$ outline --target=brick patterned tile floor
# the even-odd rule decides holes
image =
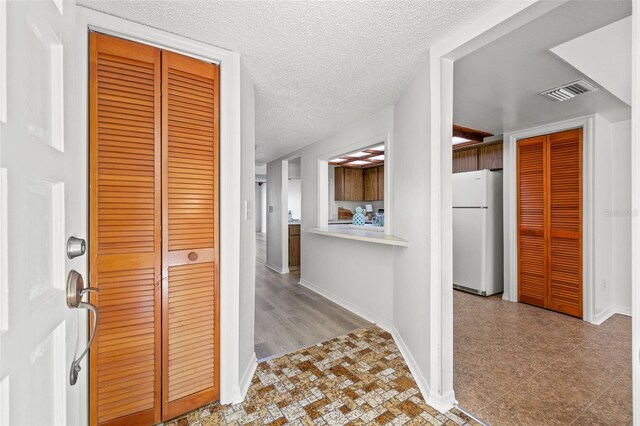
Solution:
[[[378,327],[362,329],[266,362],[259,364],[244,403],[225,406],[212,404],[168,422],[164,426],[255,425],[467,425],[479,425],[475,421],[456,409],[443,414],[426,404],[391,335]]]

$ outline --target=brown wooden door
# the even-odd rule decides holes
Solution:
[[[163,421],[218,399],[219,391],[219,349],[218,345],[219,295],[218,270],[219,266],[218,219],[218,122],[219,70],[218,66],[170,52],[162,51],[163,109],[162,151],[163,161],[163,362]]]
[[[160,85],[160,50],[150,47],[91,32],[90,40],[90,283],[99,289],[99,294],[92,293],[92,302],[98,306],[100,316],[97,336],[90,351],[90,424],[153,424],[161,421],[161,332],[160,325],[161,231],[160,124],[161,118]]]
[[[547,220],[549,237],[548,242],[548,308],[582,318],[582,131],[577,129],[569,131],[557,133],[548,136],[548,143],[550,147],[549,166],[549,208]]]
[[[90,422],[94,425],[155,424],[216,400],[219,395],[218,187],[219,71],[217,66],[152,47],[95,33],[90,33],[90,283],[99,289],[99,293],[91,296],[100,313],[98,333],[90,352]]]
[[[582,317],[582,133],[580,128],[568,131],[535,137],[518,141],[517,156],[518,224],[518,295],[519,301],[551,309],[578,317]]]

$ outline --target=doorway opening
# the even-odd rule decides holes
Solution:
[[[631,168],[628,159],[631,153],[630,69],[626,75],[627,88],[619,89],[620,71],[629,61],[631,38],[631,2],[588,2],[568,1],[453,62],[453,123],[469,129],[478,129],[497,136],[466,137],[467,141],[452,140],[453,274],[453,314],[453,388],[460,407],[489,424],[508,424],[515,419],[524,424],[546,423],[631,424],[631,299],[630,216],[613,212],[630,211]],[[612,74],[593,72],[602,63],[617,70]],[[618,52],[612,48],[611,37],[625,41]],[[493,186],[491,176],[502,183]]]

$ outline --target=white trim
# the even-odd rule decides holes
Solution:
[[[246,396],[257,368],[258,364],[257,359],[255,352],[253,352],[251,357],[245,369],[240,381],[240,386],[241,398],[238,402],[242,402]]]
[[[277,273],[282,274],[287,274],[290,272],[288,268],[282,268],[270,262],[265,262],[265,266]]]
[[[318,221],[316,227],[321,228],[328,227],[328,212],[329,208],[328,193],[328,160],[349,152],[355,151],[379,144],[384,143],[385,147],[384,176],[384,192],[385,190],[384,205],[385,216],[384,231],[385,235],[393,235],[393,192],[391,188],[393,188],[393,139],[391,133],[387,132],[361,140],[350,145],[324,153],[317,158],[318,178],[317,182],[318,202]]]
[[[305,279],[301,278],[299,284],[333,302],[366,320],[378,326],[387,332],[392,333],[394,329],[393,325],[389,322],[383,319],[379,318],[374,314],[365,309],[361,308],[346,300],[316,285]]]
[[[632,227],[631,236],[631,255],[632,275],[631,280],[632,296],[631,300],[632,310],[632,375],[633,423],[636,425],[640,424],[640,215],[640,87],[640,4],[633,0],[632,5],[632,50],[631,54],[632,62],[631,85],[632,83],[631,100],[632,109],[631,126],[632,141],[631,152],[631,171],[632,175],[631,190]]]
[[[504,134],[503,160],[504,210],[504,272],[505,281],[503,299],[517,303],[517,278],[518,274],[517,257],[517,230],[516,150],[517,140],[577,128],[583,128],[583,296],[583,320],[590,322],[598,321],[595,315],[595,288],[594,284],[595,268],[595,225],[594,221],[595,201],[595,193],[594,174],[595,170],[594,147],[595,142],[594,127],[595,117],[591,115],[544,125]],[[604,311],[599,317],[608,311]]]
[[[452,128],[453,68],[448,62],[458,59],[565,3],[565,0],[546,2],[535,0],[513,2],[503,2],[469,24],[461,27],[445,38],[431,46],[429,52],[430,80],[430,164],[430,233],[431,237],[429,259],[430,268],[429,287],[429,364],[430,390],[440,398],[442,406],[452,405],[456,402],[453,390],[452,335],[453,331],[452,278],[450,269],[452,264],[451,235],[452,212],[450,206],[450,187],[451,161],[443,162],[443,155],[450,155],[451,139],[448,129]]]
[[[599,313],[593,316],[593,321],[590,322],[595,325],[600,325],[610,318],[614,315],[618,314],[627,316],[631,317],[631,308],[624,306],[616,305],[604,310]]]
[[[239,356],[239,245],[241,208],[240,191],[240,174],[241,170],[240,153],[241,142],[240,77],[240,58],[239,54],[105,14],[78,6],[77,11],[77,52],[79,76],[88,76],[88,33],[89,29],[170,50],[220,65],[220,207],[220,309],[221,313],[220,336],[220,402],[224,404],[242,400],[239,378],[238,360]],[[77,99],[78,117],[88,117],[87,101],[88,91],[86,78],[78,78],[79,98]],[[79,134],[89,134],[86,119],[78,119],[78,125],[82,127]]]
[[[7,123],[7,53],[6,55],[7,49],[7,0],[1,0],[0,3],[0,122]]]

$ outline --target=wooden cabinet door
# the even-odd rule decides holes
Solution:
[[[363,169],[357,168],[344,168],[344,192],[345,200],[352,201],[364,201]]]
[[[219,178],[218,155],[219,121],[219,70],[218,66],[163,50],[162,57],[163,95],[162,100],[163,129],[162,134],[163,177],[163,306],[162,314],[163,332],[163,421],[217,400],[219,394],[219,294],[218,184]]]
[[[334,185],[335,201],[345,201],[345,183],[344,174],[345,168],[341,167],[336,167],[334,170]]]
[[[378,192],[378,167],[370,167],[363,170],[364,177],[364,201],[374,201],[379,199]]]
[[[378,183],[378,196],[377,200],[382,201],[384,200],[384,165],[382,165],[377,167],[378,171],[378,177],[377,175]]]
[[[300,264],[300,225],[289,225],[289,267],[295,270],[300,268]]]
[[[160,138],[161,116],[160,75],[160,49],[94,33],[90,33],[90,120],[90,284],[99,289],[99,293],[92,293],[92,301],[98,308],[100,316],[97,335],[90,352],[90,424],[155,424],[161,421],[161,325],[160,321],[161,303],[160,283],[161,269],[161,161]]]
[[[545,215],[546,208],[545,193],[545,163],[546,137],[542,136],[518,141],[517,156],[518,228],[518,296],[519,301],[546,308],[547,278],[545,262],[546,256]]]
[[[582,318],[582,133],[581,128],[518,141],[518,183],[518,292],[520,301],[551,309]]]
[[[548,277],[549,283],[548,308],[582,318],[582,133],[580,128],[568,131],[548,135],[549,153],[549,184],[548,241]]]

